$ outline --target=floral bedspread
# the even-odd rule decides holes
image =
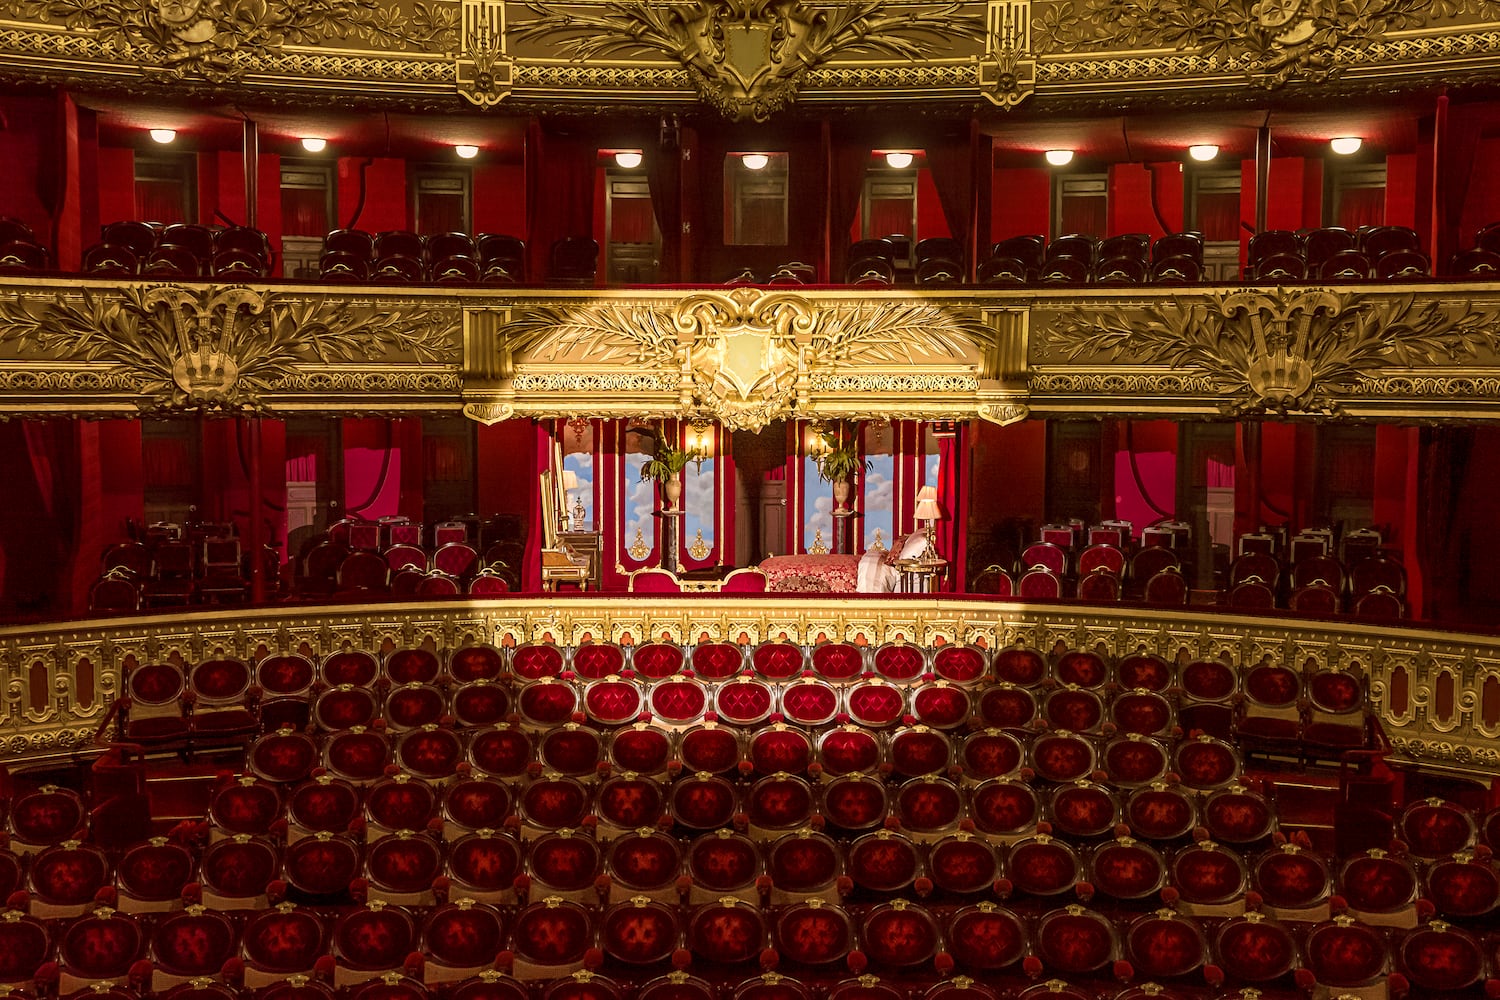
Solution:
[[[768,557],[760,565],[768,580],[768,592],[852,593],[857,592],[857,570],[862,557],[858,554],[842,555],[793,555]]]

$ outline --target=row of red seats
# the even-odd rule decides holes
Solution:
[[[119,221],[103,225],[99,241],[84,251],[82,273],[102,277],[213,278],[243,281],[264,279],[272,273],[273,253],[268,237],[260,230],[244,226],[214,227],[185,223],[163,225],[138,221]]]
[[[988,259],[979,265],[978,282],[991,286],[1044,285],[1078,285],[1088,283],[1111,286],[1148,283],[1187,284],[1203,280],[1203,240],[1200,233],[1185,232],[1152,239],[1147,233],[1125,234],[1102,238],[1086,234],[1068,234],[1048,242],[1042,235],[1015,236],[993,244]]]

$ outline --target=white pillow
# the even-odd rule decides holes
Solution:
[[[902,560],[919,558],[925,554],[928,546],[926,532],[920,529],[908,535],[903,541],[898,558]]]

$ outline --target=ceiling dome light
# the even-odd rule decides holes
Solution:
[[[156,129],[151,129],[149,133],[152,140],[160,144],[170,144],[176,139],[176,130],[165,128],[158,128]]]
[[[454,146],[455,153],[462,159],[473,159],[478,155],[479,149],[476,145],[460,144]]]
[[[310,153],[317,153],[321,152],[326,148],[327,140],[319,137],[303,137],[300,141],[304,150]]]
[[[1212,144],[1197,144],[1189,147],[1188,152],[1191,159],[1201,162],[1205,162],[1213,160],[1219,154],[1219,146]]]
[[[748,153],[742,155],[741,160],[742,164],[746,169],[753,170],[760,170],[765,168],[769,162],[769,155],[762,153]]]
[[[1330,146],[1333,152],[1340,155],[1349,155],[1358,151],[1362,146],[1362,137],[1338,137],[1330,140]]]
[[[627,150],[614,153],[614,159],[617,166],[623,169],[634,169],[640,167],[643,161],[643,154],[641,151]]]
[[[1057,166],[1063,166],[1069,164],[1072,160],[1074,155],[1074,151],[1066,149],[1054,149],[1045,151],[1045,159],[1050,165]]]
[[[914,160],[914,156],[911,152],[897,151],[885,153],[885,158],[887,166],[893,169],[905,169],[911,166]]]

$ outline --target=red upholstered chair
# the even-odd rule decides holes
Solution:
[[[538,836],[546,832],[580,827],[589,814],[590,796],[584,785],[576,779],[566,777],[545,775],[526,784],[518,796],[517,811],[522,821],[523,835]]]
[[[601,835],[607,830],[611,836],[622,832],[656,826],[664,816],[666,808],[665,793],[662,784],[648,777],[643,777],[632,772],[614,775],[601,783],[595,799],[595,809],[601,828]]]
[[[722,829],[702,834],[692,841],[686,853],[684,871],[690,882],[689,901],[697,904],[732,896],[753,904],[760,898],[756,883],[764,871],[764,859],[758,847],[747,836]]]
[[[893,983],[882,981],[868,974],[855,978],[844,980],[830,987],[828,993],[829,1000],[908,1000],[908,993]]]
[[[807,771],[812,761],[813,746],[809,735],[800,729],[787,726],[783,723],[777,723],[771,726],[757,730],[750,736],[746,744],[746,759],[757,773],[767,775],[779,772],[802,773]]]
[[[836,906],[813,906],[803,903],[788,907],[779,914],[771,930],[772,941],[783,959],[799,966],[824,966],[844,960],[858,941],[852,916],[847,911]]]
[[[872,967],[889,970],[905,970],[925,965],[933,960],[944,944],[941,931],[933,915],[927,910],[902,903],[882,903],[869,911],[861,925],[861,942]]]
[[[1226,600],[1227,605],[1231,610],[1246,611],[1263,611],[1273,609],[1276,605],[1276,598],[1274,589],[1264,581],[1258,578],[1252,578],[1238,582],[1230,587]]]
[[[1120,578],[1106,568],[1100,567],[1079,579],[1077,586],[1077,596],[1080,600],[1104,603],[1120,601],[1122,586]]]
[[[1180,696],[1178,714],[1179,724],[1189,734],[1199,731],[1218,737],[1227,737],[1232,733],[1234,716],[1234,700],[1239,691],[1240,678],[1231,665],[1221,659],[1204,659],[1193,661],[1183,667],[1179,675]]]
[[[27,888],[30,894],[29,911],[36,916],[53,919],[78,917],[94,908],[97,896],[110,884],[110,863],[103,851],[90,844],[67,841],[49,847],[32,857],[27,874]]]
[[[998,728],[987,728],[964,737],[956,758],[965,778],[974,782],[996,777],[1012,777],[1018,774],[1025,756],[1025,748],[1018,736]]]
[[[1128,732],[1106,743],[1101,756],[1101,762],[1111,784],[1126,789],[1144,786],[1165,778],[1170,764],[1167,748],[1157,741],[1133,732]]]
[[[493,681],[479,680],[462,684],[451,692],[451,713],[457,725],[466,729],[487,727],[500,723],[508,717],[513,707],[513,701],[508,688]]]
[[[1298,965],[1299,954],[1296,942],[1285,926],[1257,913],[1231,918],[1220,926],[1214,936],[1213,951],[1217,964],[1230,984],[1256,986],[1284,981]]]
[[[129,742],[147,744],[170,743],[185,740],[190,730],[185,712],[187,687],[185,674],[180,667],[168,662],[138,666],[128,672],[125,678],[125,698],[121,711],[121,736]]]
[[[1390,956],[1383,934],[1346,916],[1341,916],[1311,928],[1304,941],[1306,967],[1317,984],[1343,995],[1349,991],[1366,990],[1370,996],[1386,995],[1385,980],[1390,968]]]
[[[769,580],[764,571],[757,567],[742,567],[727,574],[721,584],[719,592],[735,594],[764,593],[768,590]]]
[[[1032,896],[1051,897],[1074,890],[1083,877],[1084,871],[1081,859],[1071,846],[1046,834],[1035,834],[1012,843],[1007,859],[1006,874],[1015,890]]]
[[[1242,848],[1266,843],[1277,830],[1277,819],[1275,809],[1263,795],[1233,783],[1209,795],[1200,807],[1203,825],[1215,840]]]
[[[1142,689],[1119,693],[1109,704],[1108,720],[1116,729],[1124,733],[1145,736],[1164,736],[1172,733],[1176,726],[1176,714],[1170,701],[1161,694]]]
[[[334,922],[329,936],[330,950],[335,960],[334,982],[336,986],[347,987],[400,972],[407,957],[414,949],[416,942],[416,928],[412,916],[402,908],[378,905],[348,910]]]
[[[1127,577],[1132,583],[1135,594],[1142,593],[1146,583],[1159,573],[1168,570],[1174,570],[1180,573],[1182,568],[1180,558],[1175,550],[1167,545],[1145,544],[1131,556]]]
[[[577,723],[570,722],[542,734],[537,746],[537,759],[545,770],[569,776],[593,778],[604,759],[603,741],[600,732]]]
[[[837,683],[853,681],[862,675],[866,669],[865,650],[850,643],[838,642],[825,642],[814,646],[811,652],[812,669],[817,676],[825,680]]]
[[[1120,957],[1120,946],[1114,925],[1103,914],[1075,906],[1050,911],[1037,923],[1035,935],[1036,952],[1046,970],[1066,976],[1079,976],[1099,972]]]
[[[817,739],[817,759],[825,776],[858,775],[875,775],[885,759],[886,745],[878,735],[866,729],[851,724],[824,731]]]
[[[1231,784],[1238,778],[1241,768],[1240,756],[1233,746],[1224,741],[1200,733],[1197,738],[1180,743],[1174,751],[1174,771],[1179,775],[1184,786],[1200,792],[1216,790]]]
[[[454,899],[470,898],[482,903],[513,904],[516,900],[515,881],[522,874],[523,852],[520,842],[513,836],[487,831],[473,833],[458,839],[449,846],[446,861],[450,897]]]
[[[350,990],[347,995],[350,1000],[433,1000],[432,995],[424,985],[416,980],[393,972],[381,975],[378,979],[366,982]]]
[[[675,675],[681,671],[685,663],[685,655],[681,647],[673,643],[661,641],[642,642],[633,648],[631,656],[631,665],[638,675],[649,680],[656,680]]]
[[[418,598],[435,598],[457,596],[463,592],[463,582],[460,578],[446,574],[438,570],[433,570],[421,578],[416,584],[414,592],[411,596]]]
[[[367,839],[372,840],[387,833],[423,831],[438,814],[438,796],[432,786],[402,772],[375,782],[369,789],[364,802],[364,812],[368,830]]]
[[[1292,610],[1304,613],[1327,616],[1337,614],[1339,609],[1339,594],[1329,586],[1315,583],[1296,587],[1289,598],[1288,607]]]
[[[1042,719],[1049,728],[1082,733],[1097,733],[1104,720],[1105,707],[1102,698],[1094,691],[1067,685],[1050,691],[1042,703]]]
[[[832,682],[811,677],[802,677],[782,688],[780,699],[781,711],[788,721],[799,725],[813,727],[826,725],[834,720],[841,708],[841,698],[839,690]]]
[[[150,946],[154,966],[150,988],[159,993],[167,988],[220,975],[227,963],[239,954],[239,937],[236,925],[223,913],[195,908],[189,911],[171,914],[157,924]]]
[[[88,814],[81,796],[76,791],[48,784],[20,793],[11,798],[6,819],[10,849],[23,857],[64,842],[84,839],[88,823]]]
[[[926,671],[928,666],[926,654],[922,648],[903,642],[889,642],[876,647],[871,656],[871,666],[877,675],[894,683],[913,683],[920,679]]]
[[[771,680],[780,681],[789,680],[799,675],[808,665],[806,654],[803,646],[787,641],[766,641],[752,648],[750,652],[750,665],[758,676]]]
[[[733,643],[725,642],[705,642],[693,647],[691,655],[691,668],[697,676],[706,680],[722,680],[736,675],[746,667],[746,654],[743,648]]]
[[[1032,648],[1018,645],[998,650],[993,657],[993,666],[996,680],[1025,688],[1035,687],[1048,679],[1050,675],[1046,658],[1041,652]]]
[[[1149,577],[1145,582],[1142,598],[1146,604],[1156,606],[1180,606],[1188,604],[1189,589],[1186,579],[1177,568],[1167,567]]]
[[[515,780],[523,776],[534,757],[534,745],[529,734],[517,727],[507,723],[494,726],[474,734],[469,738],[467,760],[476,775],[487,775],[505,781]]]
[[[364,865],[365,899],[406,906],[433,906],[437,901],[435,886],[443,871],[442,849],[436,839],[427,835],[401,832],[382,837],[370,844],[365,853]]]
[[[1248,751],[1259,750],[1275,751],[1294,748],[1302,737],[1302,678],[1296,671],[1284,665],[1267,661],[1251,666],[1244,673],[1244,701],[1235,725],[1236,740]]]
[[[533,680],[558,677],[563,672],[565,660],[564,652],[556,645],[549,643],[524,643],[516,646],[511,652],[511,668],[515,676],[523,680]]]
[[[686,937],[688,948],[694,957],[715,965],[733,965],[757,957],[768,942],[768,932],[764,916],[756,907],[741,900],[726,898],[697,908],[689,918]]]
[[[1094,745],[1087,739],[1069,732],[1053,732],[1040,735],[1031,743],[1029,760],[1033,771],[1045,780],[1061,783],[1075,781],[1092,773],[1096,767],[1096,753]]]
[[[256,665],[256,685],[260,690],[259,706],[262,725],[269,731],[288,725],[299,729],[309,722],[311,692],[317,673],[311,661],[299,654],[278,654],[263,659]]]
[[[677,594],[682,592],[682,582],[675,573],[664,568],[648,566],[628,573],[628,591],[634,593],[663,594]]]
[[[911,779],[899,786],[894,797],[893,814],[901,829],[914,839],[929,842],[950,834],[957,830],[963,817],[964,797],[956,784],[944,778],[922,777]]]
[[[1062,836],[1087,839],[1103,836],[1115,828],[1120,816],[1120,806],[1117,794],[1109,788],[1095,782],[1081,780],[1052,788],[1046,815],[1050,820],[1054,831]]]
[[[625,667],[625,652],[618,644],[603,642],[589,642],[580,645],[573,649],[570,660],[571,669],[581,678],[595,679],[618,674]]]
[[[459,684],[476,681],[492,681],[500,678],[506,667],[505,655],[499,648],[486,644],[468,644],[452,651],[448,658],[447,668],[449,676],[454,682]]]
[[[370,595],[382,594],[388,590],[391,570],[384,557],[374,552],[357,550],[344,557],[340,564],[336,576],[336,587],[341,600],[350,600]],[[368,524],[369,529],[373,532],[377,526]]]
[[[380,675],[379,659],[373,654],[364,650],[346,649],[326,656],[320,667],[320,678],[325,685],[332,687],[347,685],[358,687],[367,687],[373,684]]]
[[[448,709],[447,699],[442,689],[434,684],[413,682],[394,687],[387,693],[382,711],[387,728],[394,733],[404,732],[442,721]]]
[[[1208,960],[1208,943],[1202,928],[1196,921],[1168,910],[1161,910],[1139,917],[1130,923],[1124,934],[1125,953],[1136,975],[1147,981],[1172,980],[1187,976],[1200,970]]]
[[[753,840],[767,841],[807,825],[814,814],[815,802],[812,788],[806,779],[796,775],[777,772],[760,778],[745,792],[742,808],[748,822],[748,831]]]
[[[1368,728],[1366,683],[1363,677],[1350,671],[1326,670],[1313,673],[1308,679],[1306,686],[1308,712],[1302,735],[1305,750],[1312,756],[1336,757],[1346,751],[1367,747],[1369,739]]]
[[[1001,872],[998,856],[995,851],[987,842],[971,833],[962,830],[933,843],[928,855],[928,873],[936,888],[947,894],[967,896],[977,893],[991,891]]]
[[[761,976],[746,981],[736,986],[730,995],[732,1000],[809,1000],[811,994],[808,987],[794,978],[774,973],[766,973]]]
[[[605,909],[599,918],[599,936],[601,948],[607,957],[632,966],[652,965],[670,959],[681,943],[682,931],[675,909],[660,902],[643,899],[634,899],[616,903]]]
[[[1485,965],[1484,949],[1470,932],[1444,923],[1436,922],[1407,932],[1394,947],[1395,968],[1405,976],[1418,995],[1456,995],[1475,986],[1484,975]]]
[[[998,777],[985,780],[969,790],[967,797],[967,810],[975,831],[992,841],[999,842],[1017,837],[1032,830],[1040,816],[1041,807],[1036,791],[1028,784],[1010,778]]]
[[[383,675],[394,685],[423,684],[435,684],[442,678],[442,663],[436,654],[426,649],[418,648],[395,649],[385,657],[383,665]]]
[[[317,728],[326,733],[344,731],[371,726],[379,716],[380,710],[377,695],[374,690],[349,684],[344,684],[322,691],[313,702],[312,719]]]
[[[1266,912],[1281,919],[1310,921],[1327,918],[1329,898],[1333,890],[1331,873],[1326,861],[1316,853],[1289,842],[1278,849],[1265,852],[1255,860],[1251,868],[1253,885],[1264,901]]]
[[[1031,544],[1023,550],[1020,563],[1026,570],[1045,569],[1060,578],[1066,575],[1068,571],[1067,550],[1050,542],[1043,541]]]
[[[289,839],[320,833],[339,834],[346,833],[360,813],[360,796],[355,786],[348,781],[323,773],[311,781],[300,786],[288,796],[286,809],[289,828]]]
[[[508,786],[498,780],[483,776],[472,776],[459,779],[448,787],[443,796],[442,811],[445,839],[452,839],[480,829],[501,829],[514,810],[514,799]]]
[[[523,684],[516,693],[516,706],[522,723],[527,729],[542,730],[569,721],[580,706],[580,697],[576,687],[552,677],[546,677]]]
[[[721,684],[714,693],[713,699],[714,709],[722,721],[730,725],[751,726],[764,722],[776,708],[776,691],[767,681],[746,676],[741,676]]]
[[[92,915],[77,919],[58,931],[56,959],[58,967],[57,989],[60,996],[110,985],[143,987],[148,973],[142,960],[146,950],[145,924],[125,914],[104,909]],[[30,933],[15,942],[23,948],[18,965],[27,965],[36,946]]]
[[[767,850],[767,872],[771,880],[771,900],[776,905],[818,897],[834,903],[840,897],[837,881],[845,874],[843,852],[833,839],[824,834],[807,830],[786,835],[773,842]]]
[[[366,785],[383,776],[386,768],[394,759],[393,749],[383,732],[361,729],[351,729],[331,734],[324,739],[324,762],[329,774],[357,785]]]
[[[639,829],[610,841],[606,850],[605,871],[610,880],[609,902],[620,902],[638,895],[670,904],[678,901],[677,880],[683,869],[683,849],[676,839],[664,832]]]
[[[1062,598],[1063,594],[1062,578],[1050,570],[1043,568],[1033,568],[1022,574],[1017,587],[1017,596],[1024,599],[1043,600],[1057,600]]]
[[[668,796],[668,810],[675,823],[690,831],[707,831],[729,825],[739,807],[738,796],[733,785],[721,777],[705,772],[700,773],[673,783]]]
[[[931,660],[932,671],[938,679],[964,685],[979,683],[990,676],[991,655],[988,650],[978,646],[954,644],[943,644],[932,651]]]
[[[501,913],[491,906],[463,900],[441,906],[430,913],[420,931],[422,963],[422,980],[427,984],[456,983],[492,971],[497,957],[505,945],[506,929]]]
[[[1500,905],[1500,877],[1490,863],[1461,854],[1452,858],[1435,862],[1426,871],[1424,894],[1442,916],[1459,920],[1486,917]]]
[[[241,837],[211,843],[203,852],[199,866],[199,900],[208,908],[222,910],[248,910],[265,909],[283,893],[285,887],[278,879],[281,867],[279,853],[274,843],[266,839]]]
[[[706,980],[696,976],[688,975],[679,971],[651,979],[641,985],[635,1000],[715,1000],[718,995],[715,987]],[[525,1000],[524,996],[513,1000]],[[455,996],[454,1000],[465,1000]]]
[[[1169,883],[1178,895],[1180,908],[1186,913],[1201,913],[1218,915],[1243,913],[1245,896],[1250,884],[1248,868],[1240,851],[1225,848],[1212,841],[1204,841],[1183,847],[1172,856],[1169,866]]]
[[[987,567],[973,577],[968,589],[971,594],[990,594],[998,597],[1007,598],[1014,596],[1016,584],[1010,573],[996,563]]]
[[[647,706],[657,724],[672,728],[685,728],[701,719],[708,708],[708,690],[702,682],[694,678],[667,678],[651,686],[647,696]]]
[[[902,893],[911,891],[913,885],[919,877],[926,877],[923,862],[917,847],[910,839],[888,830],[880,830],[857,837],[849,846],[847,865],[848,874],[857,888],[874,893]]]
[[[348,903],[353,893],[353,885],[361,870],[361,847],[350,837],[320,832],[298,839],[287,846],[282,857],[282,873],[289,897],[295,901],[312,904]]]
[[[555,896],[590,905],[597,905],[599,898],[595,882],[603,875],[603,850],[597,841],[589,837],[575,835],[570,831],[548,833],[535,840],[528,850],[524,870],[532,882],[531,896],[541,899]]]
[[[1029,728],[1038,715],[1039,708],[1035,695],[1029,689],[1007,682],[1001,682],[983,690],[978,699],[978,717],[986,727],[1017,730]]]
[[[513,975],[522,982],[531,982],[540,979],[560,979],[583,969],[586,956],[597,940],[592,919],[588,911],[578,904],[563,900],[546,900],[534,903],[517,913],[511,934],[511,948],[514,952]]]
[[[141,601],[141,591],[137,577],[125,568],[116,568],[108,571],[92,585],[89,592],[88,607],[90,611],[105,612],[127,612],[139,610]]]
[[[639,718],[644,704],[644,698],[641,688],[634,680],[615,677],[608,677],[586,684],[582,698],[583,712],[593,724],[603,727],[612,727],[626,724]]]
[[[826,823],[839,830],[852,833],[869,831],[882,826],[889,810],[889,795],[884,782],[866,773],[854,772],[836,777],[823,786],[821,812]]]
[[[1119,837],[1109,843],[1099,844],[1089,856],[1089,876],[1096,890],[1116,900],[1145,900],[1159,894],[1167,881],[1167,864],[1154,847],[1130,837]]]
[[[947,771],[953,761],[953,747],[948,737],[942,733],[924,725],[898,728],[889,738],[889,758],[894,774],[902,778],[941,774]]]
[[[1002,972],[1016,965],[1030,950],[1026,923],[1015,913],[1008,909],[991,903],[966,906],[955,913],[948,927],[947,939],[954,961],[965,973],[980,976]]]
[[[1144,690],[1155,693],[1161,693],[1171,688],[1176,678],[1176,667],[1161,657],[1147,653],[1136,653],[1123,658],[1115,665],[1114,676],[1115,682],[1126,691]]]
[[[247,775],[223,783],[214,793],[209,803],[208,818],[216,835],[239,835],[263,836],[270,834],[272,825],[280,819],[283,813],[281,798],[275,785]]]
[[[163,840],[155,840],[136,845],[125,851],[115,866],[116,908],[129,913],[156,912],[174,909],[182,904],[182,892],[195,875],[196,860],[191,852],[179,843]],[[18,882],[0,875],[0,890],[18,888]],[[0,859],[14,859],[14,855],[4,854]]]
[[[1095,652],[1086,650],[1069,650],[1061,655],[1053,666],[1052,676],[1056,683],[1091,689],[1101,688],[1108,681],[1110,674],[1108,665],[1102,656]]]
[[[690,771],[711,774],[726,774],[735,770],[744,756],[744,735],[738,731],[720,726],[715,720],[687,728],[677,739],[679,753],[683,766]]]
[[[1383,587],[1377,588],[1356,598],[1350,612],[1359,617],[1383,620],[1393,620],[1405,617],[1406,611],[1404,602],[1396,592]]]
[[[243,982],[246,989],[262,989],[295,977],[312,978],[316,963],[326,952],[323,922],[314,912],[288,907],[277,907],[255,915],[244,926],[240,941],[240,955],[244,965]]]
[[[1338,872],[1339,894],[1344,898],[1350,914],[1369,924],[1414,928],[1418,922],[1417,901],[1419,894],[1419,884],[1416,872],[1409,860],[1381,849],[1374,849],[1346,859]]]
[[[856,683],[848,688],[845,697],[845,705],[848,715],[855,724],[879,729],[893,726],[901,720],[907,709],[906,691],[877,677]]]
[[[383,553],[383,557],[389,569],[390,573],[395,574],[403,570],[414,569],[423,572],[427,570],[428,560],[426,552],[415,544],[395,544],[388,547]]]

